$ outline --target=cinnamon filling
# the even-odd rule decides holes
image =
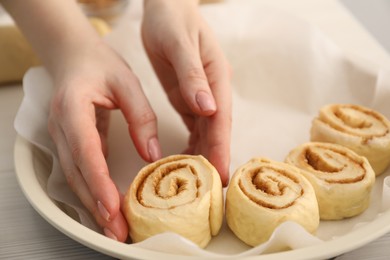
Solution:
[[[333,172],[338,172],[344,168],[344,166],[338,167],[334,165],[329,164],[329,162],[325,159],[328,159],[323,157],[327,156],[329,160],[332,156],[328,154],[325,154],[322,156],[311,149],[309,147],[304,154],[308,164],[312,167],[317,171],[335,173]]]
[[[368,110],[363,110],[356,106],[350,105],[352,106],[333,107],[330,111],[339,121],[335,121],[332,117],[328,117],[326,111],[324,111],[325,115],[320,114],[320,118],[323,122],[327,124],[333,128],[339,131],[347,133],[351,135],[357,136],[362,138],[362,143],[364,144],[368,143],[371,139],[376,138],[382,137],[388,135],[390,130],[388,126],[383,120],[382,116],[374,111]]]
[[[348,113],[341,109],[335,111],[335,115],[344,122],[344,123],[352,128],[357,128],[361,129],[368,128],[372,127],[373,124],[365,120],[365,119],[352,114]],[[373,114],[369,115],[372,116],[373,116]]]
[[[303,151],[302,155],[304,159],[303,162],[307,165],[303,168],[311,171],[311,173],[315,175],[319,178],[329,183],[338,183],[342,184],[359,182],[364,179],[365,175],[365,171],[361,161],[352,158],[346,153],[342,151],[332,149],[325,147],[317,146],[308,147]]]
[[[137,199],[142,206],[149,207],[153,207],[148,203],[146,202],[143,194],[148,194],[152,196],[152,199],[160,200],[161,199],[168,200],[178,196],[187,191],[191,190],[191,186],[195,186],[196,192],[194,198],[199,197],[199,188],[202,184],[201,180],[199,180],[196,170],[193,166],[185,163],[178,163],[174,164],[169,164],[165,166],[160,164],[150,170],[149,172],[145,173],[145,177],[140,184],[136,193]],[[187,179],[188,173],[194,176],[194,178]],[[145,189],[152,189],[147,192],[144,193]],[[177,207],[173,205],[168,208]],[[151,187],[146,187],[146,185],[153,186]]]
[[[302,196],[304,192],[303,188],[300,186],[299,181],[295,176],[286,171],[280,169],[267,166],[268,167],[260,167],[249,170],[243,173],[238,183],[241,190],[251,201],[262,207],[273,209],[283,209],[292,206],[295,202],[295,200]]]

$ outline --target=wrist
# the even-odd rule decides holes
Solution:
[[[14,0],[10,1],[4,0],[2,3],[13,18],[44,64],[51,72],[62,66],[89,46],[95,45],[100,41],[100,37],[93,29],[75,1],[53,1],[31,0]]]

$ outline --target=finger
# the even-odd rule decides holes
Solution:
[[[187,104],[194,113],[203,116],[208,116],[213,114],[218,109],[212,93],[205,73],[203,68],[203,64],[200,58],[200,52],[198,44],[182,42],[176,45],[173,45],[174,48],[168,49],[167,57],[171,63],[176,73],[181,92],[182,95]]]
[[[212,164],[216,167],[221,177],[222,182],[224,186],[227,186],[229,179],[230,152],[231,123],[231,112],[229,108],[225,105],[221,105],[219,110],[211,117],[207,118],[208,122],[207,127],[207,150],[208,158]]]
[[[61,131],[51,124],[50,131],[57,146],[60,163],[69,186],[89,212],[92,214],[99,226],[103,228],[105,235],[111,238],[122,242],[126,240],[128,235],[128,226],[121,212],[120,212],[108,222],[105,215],[101,213],[101,201],[96,202],[91,193],[88,186],[79,170],[75,165],[72,158],[64,136],[60,133]],[[118,191],[116,191],[117,195]]]
[[[105,226],[103,230],[105,235],[113,239],[121,242],[125,242],[127,240],[128,236],[128,225],[124,216],[121,211],[121,213],[117,215],[114,219]]]
[[[213,116],[214,118],[210,119],[208,134],[208,143],[207,152],[209,161],[215,166],[220,175],[223,186],[226,187],[229,182],[229,176],[230,154],[230,129],[223,129],[221,125],[226,124],[225,119],[221,116]]]
[[[161,148],[158,139],[157,118],[146,97],[137,78],[134,75],[130,74],[119,79],[117,83],[119,87],[114,89],[114,94],[120,108],[121,109],[128,124],[129,132],[136,148],[138,152],[144,160],[151,162],[159,159],[162,157]]]
[[[192,130],[191,130],[189,139],[188,143],[188,147],[181,153],[188,154],[197,154],[201,153],[201,149],[198,148],[200,138],[199,133],[199,127],[196,126],[196,124]]]
[[[193,112],[189,108],[185,101],[183,99],[179,86],[177,79],[176,74],[171,65],[164,60],[150,52],[148,52],[149,57],[152,64],[155,72],[159,79],[167,94],[170,102],[175,109],[179,113],[187,128],[190,132],[194,127],[194,120],[195,116]]]
[[[209,161],[217,168],[224,186],[227,186],[229,179],[230,151],[231,128],[232,114],[231,108],[232,108],[230,80],[230,72],[228,64],[220,48],[216,45],[216,41],[206,35],[205,37],[202,37],[203,41],[201,44],[204,46],[202,56],[205,64],[208,64],[205,67],[206,74],[208,78],[211,90],[216,101],[218,108],[217,112],[212,116],[207,118],[207,152]]]
[[[61,158],[67,158],[62,164],[63,168],[74,167],[80,172],[87,185],[89,191],[94,199],[94,204],[99,206],[100,212],[103,218],[107,221],[111,221],[119,213],[120,203],[116,188],[110,177],[106,161],[102,149],[102,143],[96,127],[95,108],[91,101],[87,101],[83,102],[75,99],[60,110],[54,108],[53,111],[61,111],[51,117],[57,118],[61,118],[57,132],[61,132],[59,140],[63,143],[59,149]]]

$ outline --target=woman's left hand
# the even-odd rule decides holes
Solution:
[[[145,48],[156,73],[168,96],[170,101],[182,118],[190,133],[189,146],[184,152],[194,154],[202,154],[215,166],[219,173],[224,186],[228,185],[229,177],[230,151],[231,119],[231,105],[230,69],[227,61],[211,30],[201,16],[198,9],[198,1],[190,0],[145,0],[144,9],[144,17],[142,25],[142,37]]]

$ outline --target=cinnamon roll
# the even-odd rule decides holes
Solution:
[[[223,204],[222,185],[218,172],[203,156],[173,155],[145,166],[137,175],[127,191],[124,202],[124,213],[129,225],[129,234],[133,242],[138,242],[159,233],[168,232],[175,232],[192,241],[201,247],[205,247],[213,236],[217,235],[221,227],[223,216]]]
[[[320,218],[324,220],[336,220],[351,217],[359,214],[369,207],[370,200],[370,196],[375,180],[375,174],[371,166],[366,158],[357,154],[348,148],[337,144],[313,142],[309,142],[301,145],[292,150],[286,158],[286,162],[295,166],[301,169],[303,174],[310,182],[314,187],[317,198],[319,204]]]
[[[311,141],[327,142],[340,144],[349,148],[361,155],[366,157],[377,175],[381,174],[388,166],[390,162],[390,122],[385,116],[371,109],[357,105],[345,104],[331,104],[321,108],[319,112],[319,116],[313,120],[311,130]]]
[[[226,197],[226,213],[227,223],[230,228],[237,237],[250,246],[256,246],[268,240],[276,227],[283,222],[290,220],[302,225],[309,232],[314,233],[318,227],[319,223],[319,210],[314,190],[308,180],[301,175],[299,169],[285,163],[273,161],[263,158],[254,158],[236,170],[229,185]]]

